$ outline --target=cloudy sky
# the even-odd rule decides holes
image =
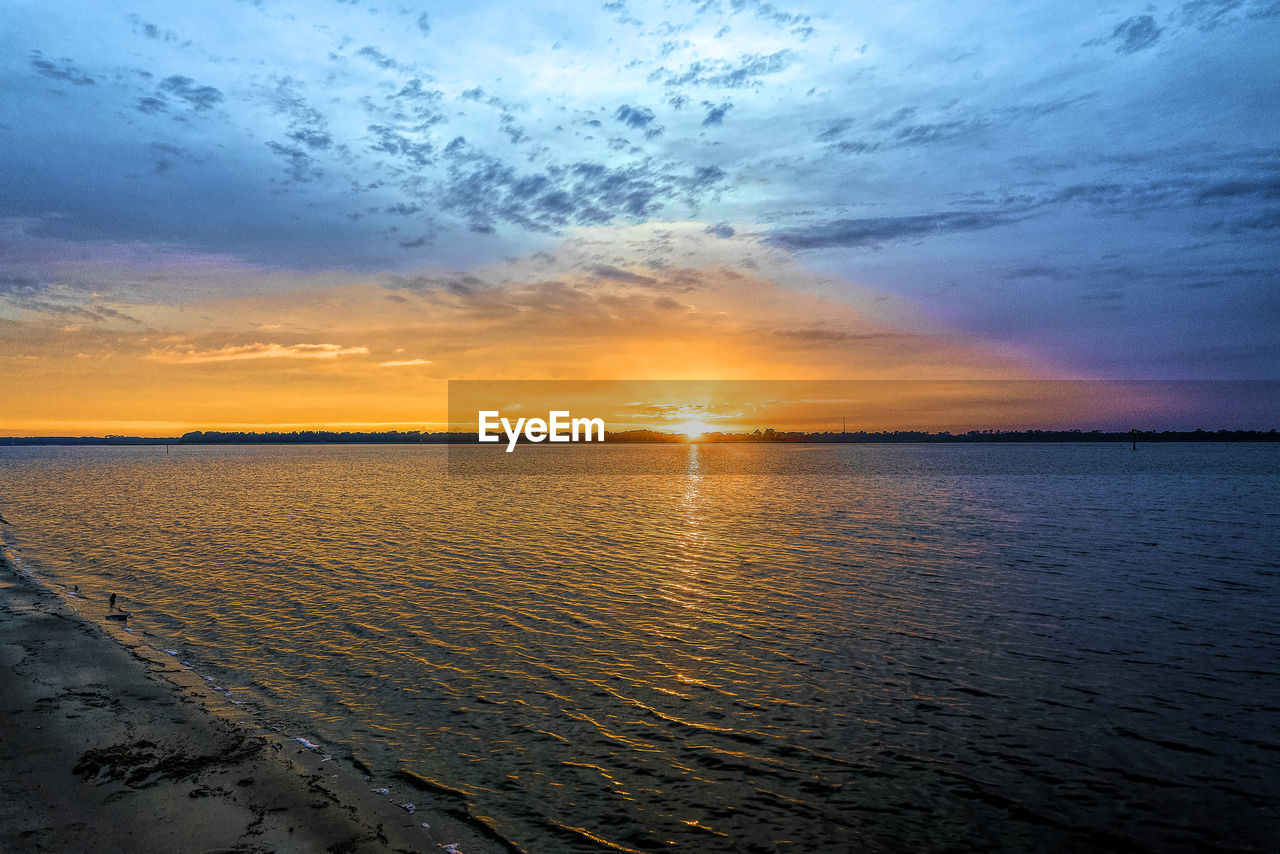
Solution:
[[[1198,0],[1158,3],[801,3],[734,0],[423,4],[353,0],[101,4],[7,0],[0,40],[0,381],[15,391],[0,432],[165,432],[197,426],[430,423],[448,378],[800,378],[1081,377],[1203,379],[1280,378],[1280,0]]]

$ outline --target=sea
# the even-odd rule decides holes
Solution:
[[[0,529],[9,555],[44,584],[78,594],[91,615],[115,592],[133,630],[207,677],[260,723],[357,759],[373,781],[422,780],[515,850],[534,852],[1275,851],[1280,825],[1280,444],[1150,444],[656,445],[524,447],[465,465],[443,445],[0,447]]]

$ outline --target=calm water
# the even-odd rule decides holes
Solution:
[[[380,774],[404,769],[465,793],[468,808],[528,852],[679,849],[700,852],[834,851],[1275,849],[1280,794],[1280,445],[1038,446],[611,447],[551,451],[590,454],[610,474],[447,476],[443,447],[244,447],[0,449],[0,506],[21,559],[55,581],[122,595],[138,629],[211,674],[266,722],[349,748]]]

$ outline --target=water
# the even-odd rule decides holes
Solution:
[[[650,851],[1269,850],[1280,826],[1280,445],[1014,446],[613,446],[550,451],[596,455],[577,473],[537,477],[538,459],[520,451],[524,475],[447,476],[444,448],[425,446],[96,448],[0,448],[0,506],[21,559],[54,582],[121,594],[134,625],[211,674],[265,722],[348,748],[383,777],[402,769],[450,788],[515,846],[533,852]]]

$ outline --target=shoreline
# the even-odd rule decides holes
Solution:
[[[436,794],[371,776],[353,756],[328,755],[300,734],[270,732],[254,725],[248,714],[220,696],[198,674],[120,624],[89,616],[31,574],[10,562],[0,547],[0,794],[0,849],[9,852],[87,850],[146,852],[447,852],[474,854],[518,850],[496,841]]]

